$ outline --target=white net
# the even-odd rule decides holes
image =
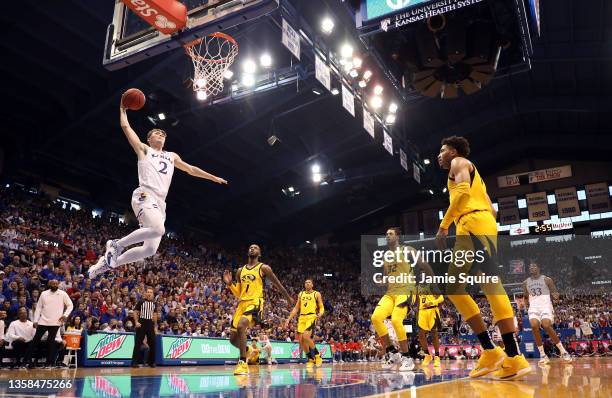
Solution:
[[[215,96],[222,92],[224,87],[224,77],[227,71],[234,61],[238,53],[238,45],[234,39],[230,36],[219,32],[216,32],[190,43],[185,45],[185,51],[192,59],[194,68],[193,89],[196,92],[199,99]]]

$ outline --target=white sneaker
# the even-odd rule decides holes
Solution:
[[[549,363],[549,357],[545,355],[543,357],[542,356],[538,362],[538,365],[545,365]]]
[[[415,365],[412,358],[404,356],[402,356],[401,359],[401,364],[399,368],[400,373],[401,372],[406,372],[411,371],[414,369]]]
[[[571,356],[568,352],[566,352],[561,355],[561,359],[566,363],[571,363],[573,360]]]
[[[119,248],[117,244],[118,240],[108,240],[106,243],[105,259],[107,263],[110,268],[115,268],[116,266],[117,257],[119,256]]]
[[[104,274],[109,268],[107,263],[105,257],[100,257],[98,261],[95,265],[90,268],[88,273],[90,279],[94,279],[98,276]]]

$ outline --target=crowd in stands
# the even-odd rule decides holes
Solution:
[[[81,330],[90,334],[100,331],[134,332],[133,310],[149,285],[154,288],[157,305],[158,332],[172,335],[222,337],[228,336],[236,300],[225,287],[221,277],[225,269],[234,270],[245,262],[247,248],[222,248],[215,244],[198,242],[176,236],[164,238],[157,254],[151,259],[121,267],[93,280],[88,279],[88,270],[103,252],[106,239],[124,236],[135,228],[120,222],[118,218],[94,217],[89,209],[69,209],[65,204],[15,185],[0,188],[0,330],[0,346],[18,346],[21,338],[27,343],[27,335],[17,338],[10,327],[15,322],[25,322],[24,329],[33,317],[38,300],[50,280],[59,280],[59,289],[66,291],[75,307],[56,337],[59,346],[66,330]],[[357,250],[341,251],[334,248],[264,248],[262,261],[268,263],[291,294],[297,295],[307,278],[314,278],[314,288],[322,293],[327,313],[317,326],[316,338],[331,343],[340,360],[366,360],[375,356],[376,348],[369,318],[379,297],[363,297],[360,289],[359,254]],[[556,328],[579,328],[585,322],[595,329],[610,326],[612,296],[605,295],[564,297],[562,305],[557,305]],[[291,309],[278,292],[268,285],[265,292],[266,297],[265,328],[271,339],[291,341],[295,339],[294,328],[287,330],[281,327]],[[460,344],[470,342],[464,336],[471,332],[449,302],[445,302],[441,308],[443,322],[448,333],[442,335],[442,344]],[[485,300],[480,300],[485,320],[492,320]],[[414,308],[407,319],[415,319]]]

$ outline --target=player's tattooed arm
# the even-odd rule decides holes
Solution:
[[[559,300],[559,294],[555,284],[554,285],[554,281],[549,277],[545,277],[545,282],[549,289],[551,293],[553,300]]]
[[[294,300],[289,294],[272,270],[270,266],[264,264],[261,269],[263,273],[263,275],[270,279],[272,283],[281,294],[286,298],[290,305],[294,305]]]
[[[131,127],[128,120],[126,109],[120,106],[120,125],[130,145],[133,149],[137,155],[140,160],[146,154],[146,144],[142,143],[140,139],[136,133]]]
[[[227,184],[226,180],[220,177],[218,177],[205,171],[182,160],[178,154],[174,153],[175,166],[179,169],[183,171],[192,176],[209,180],[219,184]]]

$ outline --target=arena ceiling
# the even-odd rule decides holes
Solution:
[[[162,112],[169,116],[164,126],[169,131],[167,149],[178,152],[185,160],[230,180],[230,186],[222,187],[177,173],[168,200],[168,226],[176,230],[193,229],[221,239],[253,239],[299,242],[333,230],[374,211],[402,203],[410,204],[427,199],[428,184],[440,180],[437,171],[428,171],[425,183],[419,186],[379,145],[374,144],[358,122],[342,109],[339,97],[312,93],[317,84],[312,72],[312,59],[305,58],[300,82],[230,103],[205,107],[197,102],[185,84],[190,68],[180,50],[110,73],[101,64],[106,29],[112,15],[112,1],[85,2],[73,0],[55,2],[21,1],[19,11],[2,13],[1,70],[5,99],[1,112],[5,155],[4,176],[30,182],[48,181],[73,187],[82,201],[118,210],[129,209],[130,196],[137,183],[135,158],[118,125],[118,104],[121,93],[129,87],[139,87],[150,96],[146,110],[130,114],[133,127],[143,135],[152,126],[147,117]],[[466,135],[473,143],[473,160],[489,175],[523,158],[536,158],[609,160],[612,137],[609,124],[612,106],[612,4],[605,0],[560,0],[542,3],[542,37],[535,39],[532,71],[496,79],[488,88],[472,96],[446,101],[426,98],[404,105],[396,133],[417,146],[423,158],[435,156],[441,137],[451,134]],[[239,38],[242,50],[256,55],[266,48],[280,64],[289,64],[289,54],[280,44],[280,28],[268,16],[231,32]],[[291,0],[307,22],[316,27],[322,14],[329,10],[340,20],[339,32],[346,37],[354,35],[345,5],[333,0]],[[315,161],[341,181],[317,188],[312,184],[310,167]],[[281,143],[271,148],[266,142],[273,128]],[[290,185],[301,193],[291,199],[281,192]]]

